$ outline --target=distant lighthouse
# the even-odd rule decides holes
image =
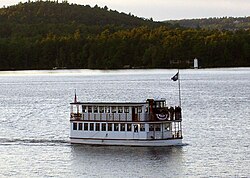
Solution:
[[[196,57],[194,60],[194,69],[198,69],[199,68],[198,65],[198,59]]]

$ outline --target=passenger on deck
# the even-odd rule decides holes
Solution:
[[[175,118],[176,120],[180,120],[181,118],[181,108],[182,107],[179,106],[175,107]]]
[[[170,114],[170,120],[173,120],[174,116],[174,111],[175,111],[173,107],[171,106],[169,110]]]
[[[138,125],[134,125],[134,132],[138,132]]]

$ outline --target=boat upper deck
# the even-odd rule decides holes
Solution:
[[[145,102],[75,102],[71,103],[71,120],[79,120],[108,121],[128,121],[137,122],[154,121],[181,120],[181,111],[179,107],[174,107],[176,108],[166,106],[166,99],[155,100],[153,99],[149,99]]]

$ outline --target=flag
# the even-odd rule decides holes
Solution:
[[[179,72],[178,72],[171,78],[173,81],[177,81],[179,77]]]

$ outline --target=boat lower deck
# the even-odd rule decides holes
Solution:
[[[182,145],[182,138],[181,138],[175,139],[177,138],[171,139],[162,139],[158,140],[150,139],[152,140],[147,139],[141,140],[143,139],[100,139],[76,138],[70,138],[70,142],[73,143],[77,144],[96,145],[101,145],[120,146],[143,146],[147,147],[154,146],[173,146]]]

